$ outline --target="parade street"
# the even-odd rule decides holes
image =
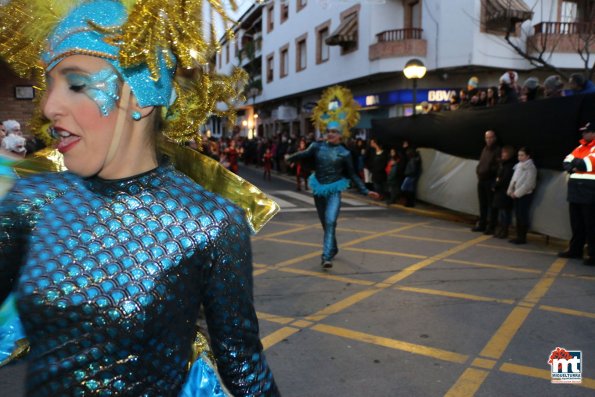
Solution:
[[[470,225],[422,204],[413,209],[387,205],[353,194],[344,194],[337,234],[339,250],[331,269],[323,270],[320,263],[322,232],[310,192],[296,192],[293,181],[274,175],[271,182],[262,181],[262,169],[244,167],[240,173],[278,201],[283,210],[253,239],[255,305],[260,323],[260,332],[267,358],[284,397],[379,396],[594,396],[595,389],[595,268],[584,266],[581,261],[556,258],[556,252],[564,247],[561,242],[547,242],[544,236],[530,235],[528,245],[517,246],[493,237],[470,231]],[[549,355],[558,347],[581,352],[582,384],[552,384]],[[24,372],[23,365],[0,369],[0,388],[2,396],[21,396]]]

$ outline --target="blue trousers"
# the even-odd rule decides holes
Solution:
[[[322,260],[329,261],[336,255],[338,251],[336,239],[336,232],[337,220],[339,215],[341,203],[341,193],[337,192],[326,196],[314,196],[315,204],[320,221],[324,231]]]

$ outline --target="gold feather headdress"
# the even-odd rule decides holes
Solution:
[[[344,87],[338,85],[327,88],[323,93],[315,108],[313,110],[312,119],[319,131],[324,132],[328,129],[334,129],[340,131],[343,136],[349,137],[350,129],[357,124],[360,118],[358,110],[360,106],[354,99],[350,90]]]
[[[147,68],[150,79],[157,81],[163,78],[169,69],[177,67],[176,80],[171,83],[175,91],[175,102],[166,106],[164,136],[179,143],[195,138],[200,126],[212,114],[233,118],[233,103],[242,100],[241,93],[247,75],[239,68],[229,76],[217,74],[209,63],[218,48],[213,21],[214,13],[219,15],[230,38],[233,34],[229,27],[231,20],[227,15],[222,0],[102,0],[121,4],[125,10],[125,22],[109,27],[85,20],[85,26],[78,29],[93,30],[101,35],[105,43],[117,47],[116,58],[121,71],[141,67]],[[20,77],[37,81],[36,89],[44,91],[45,87],[45,65],[40,62],[43,53],[48,51],[48,40],[56,28],[75,8],[101,1],[99,0],[13,0],[0,8],[0,55]],[[42,126],[47,123],[38,109],[30,126],[46,142],[50,140],[48,133]],[[210,7],[211,39],[205,39],[204,12],[206,5]],[[227,110],[218,110],[217,103],[224,103]],[[234,0],[228,0],[232,9],[236,8]]]

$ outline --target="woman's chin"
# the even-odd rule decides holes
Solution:
[[[68,155],[64,155],[64,163],[67,169],[72,173],[84,178],[89,177],[95,175],[100,171],[100,167],[93,167],[87,162],[80,161],[76,159],[71,158],[70,159]]]

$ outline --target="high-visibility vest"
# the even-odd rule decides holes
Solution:
[[[586,167],[586,171],[578,171],[571,174],[570,177],[572,179],[595,180],[595,140],[588,142],[582,138],[580,141],[581,145],[574,149],[572,153],[570,154],[564,159],[564,163],[568,163],[572,162],[575,158],[582,159],[585,163]]]

